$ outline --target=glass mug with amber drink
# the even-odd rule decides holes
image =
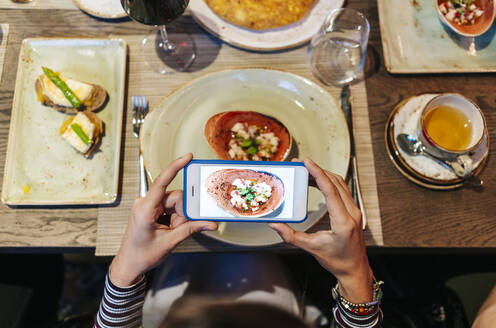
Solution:
[[[431,99],[426,105],[423,110],[419,121],[418,134],[419,139],[431,154],[441,159],[458,163],[462,166],[466,174],[470,174],[473,169],[470,155],[483,141],[487,133],[487,129],[485,119],[483,113],[477,105],[462,95],[451,93],[445,93],[437,96]]]

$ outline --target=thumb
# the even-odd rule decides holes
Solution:
[[[203,221],[188,221],[178,226],[170,232],[168,240],[169,245],[174,248],[180,243],[196,232],[205,231],[210,231],[217,230],[217,225],[215,222]]]
[[[278,233],[283,240],[287,243],[293,245],[302,249],[308,252],[311,252],[313,241],[311,235],[295,230],[285,223],[272,223],[268,225]]]

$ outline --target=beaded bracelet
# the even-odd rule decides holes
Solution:
[[[372,313],[376,311],[381,302],[382,296],[382,287],[383,281],[377,281],[374,276],[372,285],[373,293],[373,301],[365,303],[354,303],[350,302],[342,297],[339,292],[339,283],[337,283],[335,287],[332,288],[332,293],[333,299],[337,301],[342,307],[354,314],[359,315],[367,315]]]

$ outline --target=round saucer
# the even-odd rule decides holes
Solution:
[[[395,167],[409,180],[419,185],[430,189],[441,190],[449,190],[458,188],[463,186],[463,180],[457,177],[450,170],[430,159],[424,156],[412,156],[408,155],[399,148],[396,143],[396,136],[400,133],[406,133],[413,134],[416,127],[416,123],[421,111],[425,104],[437,94],[424,94],[408,98],[400,102],[392,111],[386,123],[385,134],[385,143],[387,152]],[[474,175],[478,175],[482,170],[485,164],[489,151],[489,139],[487,135],[481,144],[474,152],[469,154],[472,158],[474,165]],[[405,125],[405,116],[410,119]]]
[[[126,12],[123,9],[121,4],[119,0],[73,0],[76,6],[83,11],[93,16],[105,19],[117,19],[122,18],[127,16]]]

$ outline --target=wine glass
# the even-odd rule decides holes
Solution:
[[[333,10],[326,18],[318,33],[313,38],[308,49],[307,59],[312,73],[324,83],[328,85],[344,86],[350,83],[359,76],[364,66],[370,27],[369,23],[365,17],[358,11],[347,8],[341,9]]]
[[[167,35],[166,25],[183,14],[188,5],[189,0],[120,0],[124,10],[131,18],[143,24],[158,27],[158,31],[154,30],[142,40],[142,50],[144,59],[147,65],[153,70],[163,74],[169,73],[171,68],[182,71],[187,70],[196,58],[196,50],[193,41],[186,34]]]

